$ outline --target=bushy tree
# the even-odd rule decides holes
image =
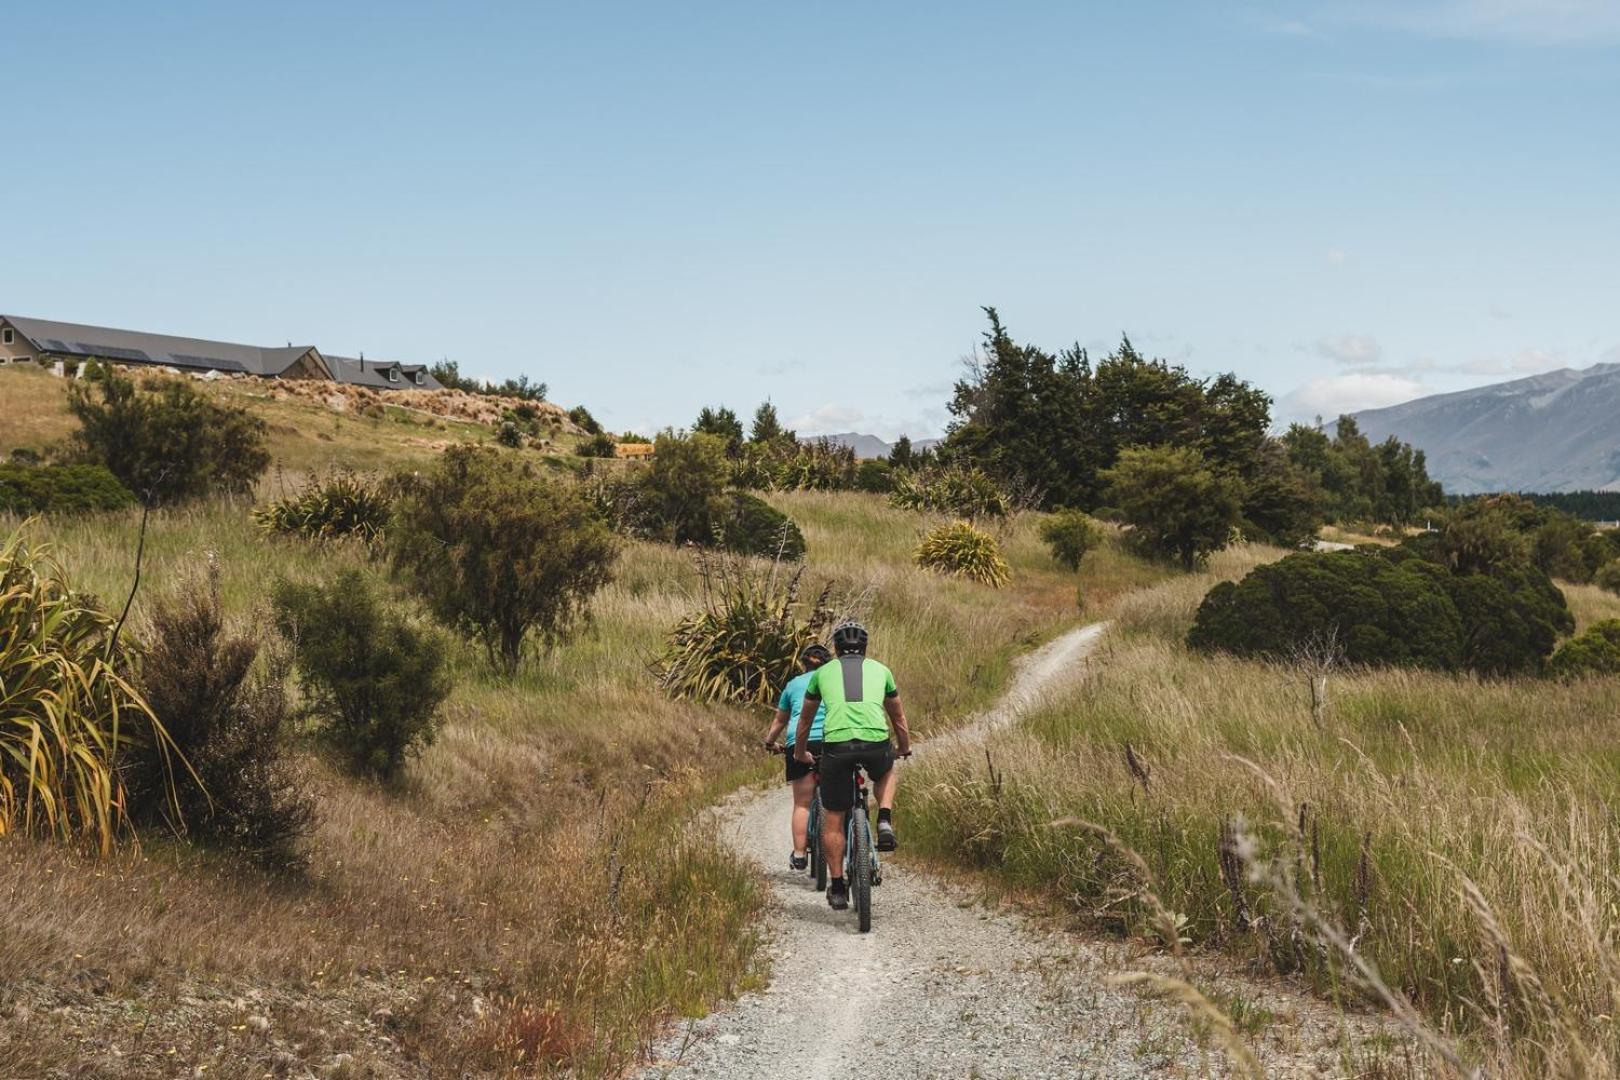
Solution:
[[[402,578],[440,621],[482,642],[492,662],[511,673],[528,645],[550,647],[566,638],[587,615],[592,597],[610,580],[617,553],[617,542],[588,499],[577,489],[539,474],[531,464],[473,446],[450,447],[430,471],[404,484],[389,538],[390,555]]]
[[[947,453],[979,465],[1005,481],[1015,481],[1044,494],[1045,505],[1095,508],[1101,503],[1106,483],[1103,474],[1127,447],[1179,446],[1197,449],[1213,470],[1245,480],[1257,469],[1269,424],[1270,399],[1265,393],[1228,373],[1206,383],[1192,377],[1183,367],[1144,357],[1126,337],[1115,351],[1094,366],[1085,350],[1075,347],[1056,354],[1015,342],[992,307],[985,309],[991,323],[976,363],[956,386],[950,407],[955,418],[946,443]]]
[[[143,503],[154,506],[177,503],[216,492],[244,493],[269,466],[265,422],[242,409],[218,404],[187,381],[163,377],[139,389],[133,380],[109,368],[91,382],[75,382],[69,389],[68,407],[82,427],[71,436],[71,445],[85,460],[104,466]]]
[[[1148,553],[1177,560],[1184,568],[1191,570],[1211,553],[1226,546],[1239,519],[1241,486],[1235,479],[1209,468],[1201,452],[1191,447],[1138,447],[1122,450],[1115,466],[1102,474],[1108,485],[1108,501],[1132,528],[1131,541]]]
[[[1241,511],[1243,530],[1250,538],[1292,548],[1300,547],[1314,538],[1323,520],[1320,491],[1310,473],[1290,460],[1285,448],[1276,440],[1267,440],[1257,455],[1252,475],[1243,487]]]
[[[736,413],[728,407],[713,408],[705,406],[701,411],[692,428],[693,433],[717,437],[721,440],[728,454],[735,454],[742,446],[744,433],[742,424]]]
[[[326,583],[301,584],[281,580],[273,591],[276,626],[293,643],[296,669],[321,741],[352,771],[385,780],[394,779],[408,758],[432,743],[440,723],[438,709],[453,687],[446,671],[446,640],[439,634],[390,609],[366,575],[351,568]]]
[[[664,539],[678,543],[712,544],[715,533],[715,523],[724,513],[726,506],[725,492],[730,474],[725,441],[717,435],[701,433],[684,436],[666,432],[657,438],[650,467],[643,475],[644,505]]]
[[[891,493],[894,487],[893,473],[894,469],[888,461],[883,459],[863,460],[859,465],[855,484],[860,491],[871,493]]]
[[[1614,593],[1620,594],[1620,559],[1615,559],[1603,565],[1594,576],[1594,583],[1600,587]]]
[[[600,435],[603,431],[602,426],[594,417],[584,405],[578,405],[569,410],[568,415],[571,421],[588,435]]]
[[[1305,473],[1321,491],[1325,516],[1331,521],[1365,521],[1399,526],[1415,522],[1425,510],[1439,505],[1445,498],[1439,484],[1428,477],[1424,453],[1392,437],[1374,447],[1351,416],[1340,416],[1331,437],[1318,425],[1293,424],[1282,440],[1291,462]]]
[[[1103,529],[1091,518],[1079,510],[1060,510],[1047,517],[1039,526],[1039,535],[1049,548],[1055,561],[1071,570],[1078,571],[1085,554],[1103,541]]]
[[[140,739],[126,762],[131,818],[143,824],[163,823],[204,842],[243,853],[268,867],[287,868],[299,864],[298,844],[314,826],[313,801],[303,787],[289,757],[287,744],[292,719],[284,687],[286,665],[283,650],[273,650],[259,667],[260,636],[252,632],[232,631],[226,622],[219,596],[217,570],[211,566],[205,578],[184,582],[174,594],[161,600],[144,626],[140,684],[142,693],[184,761],[178,763],[156,739]]]
[[[1562,678],[1575,678],[1587,676],[1609,676],[1620,675],[1620,618],[1595,622],[1579,635],[1568,640],[1554,654],[1548,665],[1549,673]]]

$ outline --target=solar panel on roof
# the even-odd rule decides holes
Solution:
[[[244,372],[248,370],[241,364],[235,361],[184,354],[169,354],[168,361],[176,366],[209,368],[224,371]]]
[[[76,351],[104,358],[143,362],[151,362],[150,355],[140,350],[100,345],[93,345],[80,342],[76,344]]]

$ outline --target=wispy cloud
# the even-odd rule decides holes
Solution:
[[[1620,39],[1620,4],[1612,0],[1358,0],[1333,0],[1308,6],[1299,17],[1316,25],[1326,21],[1377,26],[1438,37],[1508,40],[1540,45],[1567,45]]]
[[[1341,334],[1319,338],[1314,347],[1317,354],[1348,366],[1362,366],[1376,363],[1382,357],[1382,349],[1378,341],[1370,336],[1361,334]]]

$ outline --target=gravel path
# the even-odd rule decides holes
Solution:
[[[727,840],[764,870],[778,906],[770,950],[774,980],[765,991],[745,996],[725,1011],[675,1029],[657,1044],[641,1078],[755,1080],[861,1075],[896,1080],[947,1078],[1053,1078],[1211,1075],[1225,1072],[1218,1052],[1198,1047],[1169,1005],[1106,984],[1105,976],[1141,966],[1142,958],[1123,946],[1097,943],[1042,929],[1017,916],[984,910],[961,887],[890,861],[874,898],[874,928],[860,935],[852,912],[832,912],[804,875],[786,869],[791,801],[785,785],[740,795],[719,811]],[[957,733],[933,740],[918,752],[939,753],[1011,722],[1043,693],[1079,674],[1105,626],[1096,623],[1070,632],[1026,657],[1008,693],[994,709]],[[1316,1075],[1322,1072],[1291,1051],[1286,1062],[1266,1053],[1268,1075]]]

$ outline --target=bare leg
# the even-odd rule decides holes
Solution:
[[[875,791],[879,808],[892,810],[898,785],[898,767],[892,766],[886,775],[875,784]]]
[[[846,812],[828,810],[824,811],[824,822],[822,838],[823,851],[830,876],[842,878],[844,871],[845,839],[845,822]]]
[[[810,809],[816,785],[815,774],[808,774],[792,782],[793,807],[792,816],[792,837],[794,854],[801,856],[806,854],[808,846],[807,840]]]

